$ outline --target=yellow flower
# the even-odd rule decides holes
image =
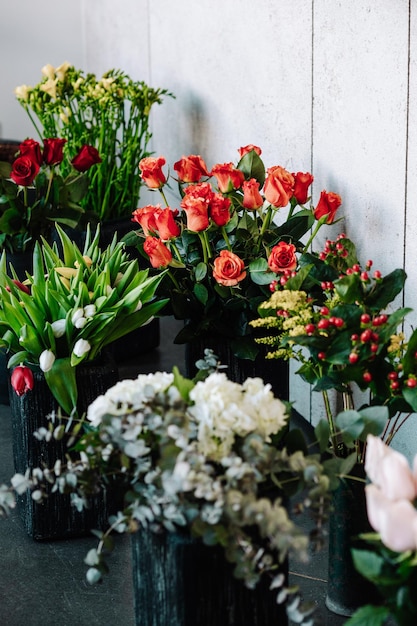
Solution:
[[[67,279],[69,279],[76,276],[77,274],[77,270],[73,268],[63,267],[56,267],[55,270],[59,275]]]

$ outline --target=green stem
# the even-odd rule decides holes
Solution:
[[[308,241],[303,250],[303,254],[306,253],[309,247],[320,229],[322,225],[322,222],[319,220],[317,223],[315,228],[310,236],[309,240]]]
[[[173,273],[168,269],[167,274],[173,283],[175,287],[179,290],[180,290],[180,286]]]
[[[183,264],[183,260],[179,251],[174,241],[170,241],[169,245],[172,250],[173,250],[178,261]]]
[[[224,239],[229,250],[230,251],[232,251],[232,247],[225,228],[224,225],[221,229],[222,235]]]
[[[333,445],[336,445],[336,432],[332,413],[329,399],[327,391],[323,390],[322,393],[323,398],[325,407],[326,415],[328,421],[330,433],[330,437]]]
[[[163,188],[161,187],[159,190],[162,197],[164,201],[166,207],[168,208],[169,206],[167,199],[164,192]]]
[[[273,213],[273,209],[270,204],[263,218],[261,214],[262,224],[261,229],[260,229],[257,243],[255,251],[255,254],[258,255],[260,250],[260,247],[263,241],[265,231],[269,228],[272,218]]]
[[[208,260],[211,256],[211,250],[210,245],[208,239],[207,231],[201,231],[203,232],[198,232],[198,235],[200,239],[202,248],[203,256],[203,260],[206,265],[208,261]]]

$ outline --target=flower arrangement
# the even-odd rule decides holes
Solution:
[[[287,588],[281,566],[290,552],[306,560],[309,536],[290,519],[287,503],[289,495],[300,492],[299,506],[309,508],[318,527],[326,510],[329,481],[316,455],[307,455],[304,442],[297,448],[288,431],[287,405],[274,397],[269,386],[257,378],[249,378],[242,384],[231,382],[224,373],[209,367],[201,371],[195,380],[185,379],[175,366],[172,373],[160,372],[139,375],[137,379],[120,381],[90,405],[86,418],[91,427],[85,429],[77,444],[78,456],[73,455],[68,465],[46,470],[40,467],[12,479],[13,486],[21,493],[31,488],[37,499],[42,499],[45,479],[62,493],[72,492],[73,503],[81,508],[87,497],[103,484],[116,479],[125,496],[125,508],[110,519],[111,527],[101,535],[98,547],[90,550],[86,558],[88,581],[96,583],[107,570],[106,553],[111,547],[110,536],[112,532],[185,532],[211,546],[222,545],[238,577],[250,588],[255,587],[261,578],[270,578],[271,593],[277,593],[277,603],[287,602],[290,615],[300,623],[311,614],[313,608],[301,605],[294,588]],[[4,488],[0,493],[0,505],[4,512],[10,505],[10,491]],[[55,428],[57,424],[50,424],[50,435]]]
[[[272,285],[273,294],[259,308],[260,318],[252,323],[265,334],[257,340],[267,345],[269,358],[284,358],[297,360],[302,365],[297,373],[323,395],[326,412],[327,422],[322,422],[317,433],[322,444],[331,440],[333,453],[343,457],[353,452],[357,461],[363,462],[367,434],[380,434],[383,440],[389,443],[402,424],[417,408],[417,336],[415,331],[407,341],[400,329],[410,309],[400,307],[392,310],[393,302],[403,289],[406,277],[403,269],[395,269],[384,277],[379,270],[371,270],[373,264],[369,260],[363,268],[358,261],[354,243],[341,234],[335,241],[327,241],[324,250],[318,254],[306,253],[300,257],[298,268],[288,272]],[[333,389],[342,393],[345,410],[334,417],[327,393]],[[353,389],[372,392],[369,404],[357,412],[353,405]]]
[[[100,221],[129,216],[137,205],[140,183],[136,173],[139,160],[148,155],[148,145],[151,135],[149,128],[149,117],[153,105],[162,103],[164,96],[172,96],[164,89],[153,89],[142,81],[135,81],[121,70],[111,69],[98,78],[92,73],[87,73],[66,62],[55,68],[49,63],[42,68],[43,77],[36,86],[20,85],[15,91],[17,99],[29,116],[40,136],[60,136],[67,139],[70,151],[75,153],[82,144],[89,144],[95,147],[103,160],[92,177],[82,205],[87,211],[88,221],[95,219]]]
[[[161,284],[161,293],[168,294],[170,301],[169,313],[187,322],[174,341],[185,344],[198,337],[213,335],[229,341],[236,356],[254,359],[259,349],[253,341],[253,331],[248,322],[257,315],[257,306],[267,297],[269,284],[283,273],[296,267],[298,253],[308,248],[322,225],[332,223],[341,202],[341,197],[332,192],[323,191],[315,208],[305,206],[310,200],[309,189],[314,177],[309,173],[291,173],[279,165],[265,170],[259,146],[248,145],[239,149],[240,159],[236,166],[232,163],[216,164],[210,170],[200,155],[185,156],[174,164],[180,195],[180,209],[169,206],[163,189],[170,184],[163,170],[164,157],[147,157],[139,163],[141,176],[148,188],[160,192],[164,204],[149,205],[133,211],[133,221],[141,226],[124,240],[129,244],[135,244],[156,270],[168,270]],[[299,241],[313,227],[306,244]],[[281,215],[286,207],[286,217]]]
[[[0,162],[0,248],[15,253],[33,249],[34,243],[42,237],[49,238],[54,223],[76,228],[84,211],[80,203],[88,190],[89,178],[94,170],[94,166],[102,160],[94,146],[86,144],[73,153],[73,158],[66,164],[68,148],[66,139],[51,135],[43,140],[43,146],[33,139],[27,139],[20,144],[17,157],[12,164],[4,162]]]
[[[33,275],[28,274],[24,282],[19,281],[12,266],[8,275],[5,254],[0,259],[0,346],[9,353],[8,368],[14,368],[11,378],[13,389],[20,395],[33,388],[34,381],[32,369],[40,368],[53,395],[66,416],[76,413],[78,394],[76,380],[76,367],[84,361],[92,361],[99,356],[104,347],[147,322],[166,302],[154,298],[155,290],[162,276],[148,277],[148,270],[138,270],[137,260],[130,260],[122,243],[112,242],[104,251],[99,248],[100,231],[98,227],[94,237],[88,228],[84,251],[80,250],[58,225],[57,229],[62,248],[61,257],[56,243],[50,246],[45,240],[36,242],[33,257]]]
[[[415,590],[417,579],[417,512],[415,505],[417,495],[416,480],[416,458],[412,469],[403,455],[384,444],[379,438],[369,435],[367,442],[368,450],[365,465],[367,476],[371,482],[365,487],[368,517],[371,527],[377,532],[362,536],[366,545],[352,549],[352,554],[356,569],[376,586],[381,596],[380,606],[367,605],[359,609],[346,623],[350,626],[371,623],[377,626],[383,626],[389,618],[393,618],[398,626],[412,626],[417,621],[417,605],[415,595]]]

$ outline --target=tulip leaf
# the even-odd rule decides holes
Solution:
[[[73,411],[77,407],[78,393],[76,381],[76,368],[71,366],[71,359],[68,357],[55,360],[51,369],[45,373],[45,379],[51,392],[66,415],[70,416]]]

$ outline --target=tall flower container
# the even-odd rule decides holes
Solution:
[[[52,467],[58,462],[65,464],[70,438],[64,435],[57,440],[46,441],[36,436],[39,431],[46,428],[48,424],[46,416],[58,412],[58,405],[49,388],[41,371],[34,371],[34,388],[22,396],[17,395],[9,382],[14,464],[16,472],[23,475],[29,469]],[[105,529],[113,504],[111,496],[104,488],[96,495],[87,497],[88,506],[79,510],[71,504],[70,495],[54,493],[50,490],[41,505],[33,499],[29,490],[21,494],[18,501],[20,515],[28,535],[36,540],[47,540],[76,537],[88,534],[94,529]],[[117,382],[118,378],[118,369],[113,359],[108,355],[94,362],[87,362],[77,367],[78,410],[82,413],[95,398]],[[54,428],[60,427],[58,418]]]
[[[79,435],[83,429],[83,416],[92,401],[118,380],[118,372],[113,362],[108,366],[104,360],[109,346],[117,339],[143,325],[163,307],[166,301],[155,299],[155,290],[160,277],[149,277],[146,270],[139,270],[136,260],[129,259],[122,243],[115,240],[103,250],[99,247],[100,233],[98,228],[94,236],[88,230],[84,248],[80,250],[59,227],[60,255],[56,245],[49,245],[44,238],[42,245],[36,243],[33,255],[33,272],[24,281],[19,281],[13,267],[8,275],[4,253],[0,262],[0,318],[1,344],[7,351],[10,374],[10,401],[13,423],[16,472],[24,475],[26,468],[41,475],[45,466],[66,463],[67,439],[59,440],[47,455],[45,446],[37,440],[48,426],[48,415],[67,417],[77,425]],[[79,532],[78,522],[73,528],[65,518],[71,518],[68,506],[61,520],[61,505],[52,503],[52,510],[46,511],[53,519],[39,524],[31,500],[27,498],[26,525],[29,533],[38,538],[47,537],[55,533],[70,536]],[[84,529],[85,516],[79,516]],[[71,444],[78,442],[75,436]]]
[[[133,580],[136,626],[226,626],[263,626],[267,624],[288,625],[288,619],[285,605],[277,604],[275,596],[264,581],[254,589],[248,589],[241,580],[237,580],[233,575],[233,565],[226,560],[222,548],[206,546],[199,540],[191,539],[189,535],[179,532],[175,533],[163,532],[158,534],[143,530],[132,535],[133,573]],[[281,566],[282,577],[287,579],[287,562]]]

